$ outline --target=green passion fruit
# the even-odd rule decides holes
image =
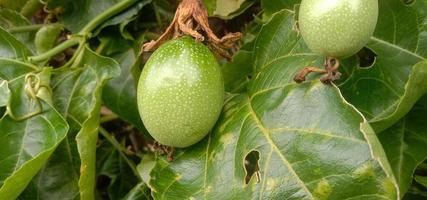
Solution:
[[[137,90],[137,99],[140,115],[143,122],[150,135],[161,144],[174,147],[187,147],[196,143],[206,136],[216,123],[222,109],[224,98],[224,88],[223,77],[219,66],[214,56],[207,47],[188,36],[185,36],[180,38],[169,41],[161,46],[154,52],[145,65],[140,77]]]
[[[377,23],[378,13],[378,0],[302,0],[299,11],[299,28],[305,42],[312,51],[326,57],[343,58],[353,55],[359,51],[368,42],[374,31]]]

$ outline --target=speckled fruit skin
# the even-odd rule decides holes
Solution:
[[[299,28],[305,42],[312,51],[327,57],[344,58],[355,54],[368,42],[374,31],[376,26],[378,15],[378,0],[302,0],[299,12]]]
[[[181,38],[169,41],[155,51],[146,64],[141,74],[139,81],[137,98],[139,111],[144,124],[151,136],[159,142],[164,145],[176,147],[187,147],[196,143],[206,136],[215,124],[222,109],[224,98],[224,86],[222,74],[219,65],[211,52],[202,44],[189,37],[186,36]]]

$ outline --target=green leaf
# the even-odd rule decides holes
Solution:
[[[147,200],[151,199],[150,192],[147,186],[143,183],[139,183],[130,191],[129,192],[124,198],[121,199],[125,200]]]
[[[131,191],[138,182],[138,177],[135,177],[135,175],[124,158],[122,156],[118,150],[113,147],[109,142],[103,141],[97,150],[97,171],[97,176],[105,176],[109,178],[109,182],[107,190],[109,199],[121,199],[126,196],[129,191]]]
[[[8,105],[9,104],[9,100],[11,95],[11,93],[8,86],[8,82],[6,80],[2,80],[0,77],[0,107],[3,107]]]
[[[27,199],[31,200],[35,197],[39,197],[39,199],[47,200],[70,199],[79,199],[79,195],[78,180],[79,176],[78,169],[79,164],[78,157],[76,150],[74,138],[72,138],[68,135],[58,146],[47,162],[32,180],[25,190],[20,196],[20,199]]]
[[[35,66],[15,60],[13,60],[5,58],[0,58],[0,78],[4,79],[5,80],[12,80],[16,78],[17,77],[22,76],[28,73],[38,70]]]
[[[55,24],[57,25],[48,25],[44,26],[38,31],[37,32],[35,38],[35,47],[38,54],[44,53],[54,47],[59,36],[62,30],[62,26]]]
[[[95,0],[66,0],[54,1],[50,0],[48,3],[48,8],[61,8],[62,12],[59,18],[59,22],[65,25],[65,27],[73,33],[77,33],[79,31],[93,19],[106,10],[121,1],[119,0],[101,0],[103,1]],[[124,17],[128,17],[127,14],[123,14]],[[116,19],[122,19],[120,16]],[[131,11],[128,13],[132,13],[132,9]]]
[[[416,176],[414,177],[415,181],[416,181],[420,184],[427,188],[427,177],[423,176]]]
[[[169,163],[164,159],[159,159],[151,172],[150,185],[154,199],[202,199],[344,199],[348,198],[359,199],[397,199],[398,189],[390,167],[380,143],[362,115],[352,106],[345,101],[336,86],[323,84],[317,80],[301,84],[295,84],[292,80],[294,73],[317,58],[309,53],[295,53],[304,48],[293,40],[298,41],[297,33],[292,29],[294,24],[293,15],[287,11],[278,12],[262,29],[255,44],[255,74],[249,84],[248,94],[234,95],[227,101],[219,121],[211,134],[196,146],[176,152],[174,161]],[[259,155],[259,160],[253,163],[258,170],[255,174],[248,174],[244,163],[248,155],[254,153]],[[281,48],[270,48],[268,46],[279,43]]]
[[[20,10],[24,7],[23,6],[30,0],[1,0],[0,3],[0,7],[3,8],[7,8],[19,11]]]
[[[203,0],[206,7],[210,16],[214,16],[219,17],[225,19],[230,19],[241,14],[242,13],[252,5],[256,2],[253,0],[232,0],[234,1],[226,0]]]
[[[57,71],[52,77],[53,101],[55,106],[58,110],[66,119],[70,125],[70,130],[67,137],[57,150],[50,161],[45,165],[43,169],[32,182],[32,187],[27,191],[29,196],[36,196],[43,197],[47,199],[76,199],[80,195],[80,199],[90,199],[94,198],[95,177],[95,161],[96,145],[100,114],[101,96],[102,89],[107,80],[118,75],[119,71],[118,64],[112,59],[100,56],[96,54],[87,47],[81,53],[77,59],[78,60],[77,67],[70,70]]]
[[[152,0],[143,0],[136,3],[136,4],[125,11],[108,20],[101,25],[95,32],[96,36],[101,30],[102,29],[108,26],[111,26],[120,24],[120,31],[123,37],[127,39],[132,39],[131,36],[126,33],[125,32],[124,28],[128,23],[136,18],[139,11],[145,6],[150,3],[151,3]]]
[[[31,54],[28,48],[19,41],[13,36],[1,27],[0,28],[0,57],[3,58],[10,58],[22,60],[26,60],[26,56],[30,55]]]
[[[402,195],[406,193],[412,182],[413,175],[417,166],[427,158],[427,125],[424,120],[427,119],[427,108],[419,106],[415,106],[407,115],[391,127],[378,134],[379,139],[383,145],[389,161],[391,165],[395,176],[399,184],[401,193]]]
[[[375,130],[380,131],[392,125],[405,115],[418,100],[423,95],[427,92],[427,46],[425,42],[427,38],[427,13],[421,12],[426,9],[426,4],[418,3],[408,6],[399,0],[379,0],[380,9],[378,22],[376,31],[368,46],[377,56],[375,63],[370,69],[364,69],[357,66],[359,65],[343,66],[343,71],[345,74],[340,87],[344,96],[364,114],[369,119]]]
[[[139,61],[133,49],[127,49],[129,50],[110,56],[114,59],[119,63],[121,68],[121,72],[120,76],[113,79],[108,82],[104,89],[103,95],[103,99],[106,106],[123,119],[131,123],[135,126],[140,130],[145,130],[139,115],[138,108],[136,100],[136,92],[137,80],[139,73]]]
[[[230,92],[238,92],[244,90],[247,82],[249,81],[249,76],[251,75],[252,71],[253,52],[245,50],[239,50],[233,57],[233,62],[229,63],[222,67],[222,72],[224,76],[225,91]]]
[[[0,26],[7,30],[12,30],[15,28],[17,28],[30,25],[32,23],[29,21],[23,16],[19,13],[13,10],[5,9],[0,9]],[[26,45],[28,49],[34,50],[34,38],[35,34],[33,33],[36,31],[29,31],[21,32],[17,31],[12,33],[20,42]]]
[[[302,1],[300,0],[261,0],[261,7],[264,9],[265,15],[270,16],[275,13],[283,9],[294,10],[294,6],[295,4],[299,4]]]
[[[14,199],[22,192],[33,177],[44,164],[60,142],[65,138],[68,128],[67,123],[51,104],[51,98],[49,90],[50,69],[46,68],[41,73],[33,75],[39,79],[41,87],[35,91],[36,95],[36,99],[30,98],[26,93],[24,87],[29,88],[28,84],[24,75],[18,76],[9,82],[9,86],[11,93],[10,108],[9,114],[0,119],[0,130],[2,130],[2,135],[0,141],[0,172],[0,196],[4,199]],[[37,109],[41,106],[41,112],[28,118],[22,119],[18,121],[14,119],[17,114],[11,115],[12,112],[18,112],[21,117],[21,112],[30,113]],[[35,102],[40,101],[40,106]]]
[[[79,56],[78,61],[80,59],[79,68],[71,71],[66,71],[55,76],[53,82],[53,90],[56,97],[54,102],[58,109],[65,117],[71,126],[71,130],[68,134],[76,137],[77,147],[80,159],[80,177],[79,181],[80,195],[82,199],[89,199],[94,198],[95,176],[95,164],[96,144],[98,136],[98,131],[100,112],[102,89],[108,79],[118,76],[120,72],[117,62],[109,58],[100,56],[95,53],[87,47]]]

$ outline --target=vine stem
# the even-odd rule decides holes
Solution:
[[[38,62],[46,60],[72,46],[79,44],[82,39],[81,37],[73,37],[68,40],[62,43],[46,52],[38,55],[29,57],[29,61],[34,62]]]
[[[10,33],[28,32],[36,31],[43,27],[46,24],[33,24],[35,25],[20,26],[16,27],[12,27],[7,30]]]
[[[129,151],[128,150],[122,146],[120,144],[115,138],[111,136],[109,132],[104,129],[103,127],[99,127],[99,131],[103,137],[105,137],[118,151],[121,157],[123,157],[123,158],[132,170],[133,172],[140,181],[142,181],[138,171],[137,170],[135,164],[123,153],[125,152]]]
[[[79,44],[79,47],[85,44],[86,40],[90,37],[91,32],[100,25],[106,20],[115,15],[121,12],[138,1],[139,0],[124,0],[111,7],[106,10],[92,20],[75,35],[82,37],[72,37],[68,40],[60,44],[54,48],[48,51],[38,55],[29,57],[29,60],[33,62],[38,62],[46,60],[72,46]]]
[[[79,33],[81,35],[87,35],[102,23],[109,18],[119,13],[130,6],[137,2],[139,0],[125,0],[121,1],[115,5],[103,12],[87,24]]]

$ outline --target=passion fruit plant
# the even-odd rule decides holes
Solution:
[[[347,199],[427,199],[427,0],[216,0],[84,0],[0,0],[0,200],[23,199]]]

